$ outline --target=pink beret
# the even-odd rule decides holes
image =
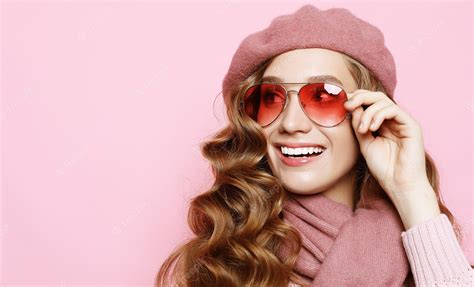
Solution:
[[[381,83],[389,96],[393,96],[396,83],[396,70],[393,56],[384,44],[384,36],[378,28],[359,18],[346,9],[342,8],[334,8],[326,10],[320,10],[310,4],[306,4],[290,15],[281,15],[273,19],[268,27],[260,31],[248,35],[240,44],[232,59],[229,69],[222,83],[222,92],[224,97],[228,97],[234,86],[245,79],[256,70],[264,62],[271,57],[293,49],[310,48],[325,48],[343,53],[359,61],[375,75]]]

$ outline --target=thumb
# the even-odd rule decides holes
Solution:
[[[369,144],[371,142],[375,139],[370,130],[363,134],[359,132],[359,126],[361,122],[361,118],[364,110],[361,106],[358,106],[352,113],[352,126],[354,130],[355,135],[359,143],[360,148],[361,152],[364,156],[366,155],[365,151],[366,151]]]

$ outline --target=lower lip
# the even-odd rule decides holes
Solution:
[[[284,156],[282,152],[280,147],[275,147],[277,148],[277,152],[281,160],[285,165],[293,167],[297,167],[305,165],[315,161],[325,152],[325,150],[320,154],[315,156],[303,157],[293,158]]]

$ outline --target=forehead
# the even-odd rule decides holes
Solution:
[[[298,83],[319,81],[338,84],[349,91],[356,89],[356,84],[345,63],[341,54],[331,50],[319,48],[309,48],[305,49],[298,49],[289,51],[276,56],[265,71],[262,77],[274,82],[279,80],[289,83]]]

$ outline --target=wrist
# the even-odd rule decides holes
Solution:
[[[419,224],[435,217],[441,214],[439,207],[437,198],[434,190],[428,182],[415,187],[399,191],[395,194],[393,202],[401,218],[406,231],[407,230]]]

